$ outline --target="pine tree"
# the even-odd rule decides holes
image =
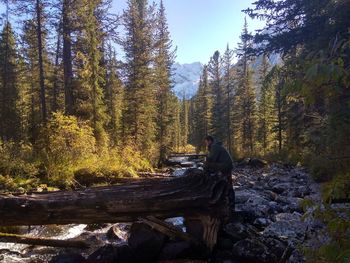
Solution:
[[[276,122],[275,93],[275,76],[269,74],[270,70],[270,65],[268,59],[268,57],[265,53],[262,58],[262,62],[259,71],[259,83],[261,92],[260,97],[258,108],[259,108],[259,120],[258,139],[261,145],[263,154],[265,154],[273,149],[270,148],[273,146],[274,138],[273,128]]]
[[[191,101],[191,115],[189,124],[190,126],[190,134],[191,142],[196,148],[198,152],[206,150],[203,144],[203,140],[206,135],[212,134],[213,129],[212,126],[213,121],[212,118],[213,114],[212,113],[213,98],[211,90],[211,86],[209,85],[208,66],[204,64],[202,75],[201,74],[198,90],[197,92]]]
[[[159,164],[163,162],[171,149],[170,145],[171,141],[171,131],[175,118],[175,112],[171,109],[172,83],[171,84],[172,67],[175,56],[175,51],[172,50],[172,42],[170,38],[164,6],[163,1],[161,1],[156,20],[155,45],[154,51],[155,61],[155,67],[154,72],[155,84],[157,88],[157,119],[157,125],[158,129],[157,136],[157,141],[159,141],[160,153]]]
[[[216,51],[212,57],[208,65],[208,71],[210,79],[210,84],[213,98],[212,113],[212,125],[213,131],[212,129],[213,134],[212,135],[216,138],[221,141],[226,139],[225,128],[225,121],[223,117],[225,107],[226,107],[224,100],[223,83],[221,74],[222,72],[222,62],[221,57],[219,51]]]
[[[74,94],[75,100],[75,112],[76,116],[88,121],[93,129],[96,140],[101,147],[107,146],[108,138],[105,130],[105,126],[108,119],[106,112],[106,107],[104,103],[103,91],[102,87],[104,83],[104,78],[105,74],[104,69],[101,65],[102,54],[101,49],[101,41],[103,36],[97,16],[101,2],[97,2],[92,0],[82,0],[80,8],[81,29],[78,35],[78,46],[77,57],[79,65],[77,71],[76,93]]]
[[[155,88],[152,82],[153,79],[151,66],[152,60],[152,35],[153,21],[146,0],[129,0],[127,9],[124,15],[124,23],[126,34],[123,45],[126,61],[126,71],[127,79],[126,83],[125,102],[126,106],[123,115],[125,127],[125,131],[126,139],[134,142],[138,148],[148,156],[151,157],[154,145],[156,129],[155,119],[156,115]]]
[[[7,20],[2,30],[0,37],[0,124],[0,136],[2,141],[6,141],[11,140],[18,141],[22,135],[19,132],[21,131],[20,119],[17,105],[19,97],[18,68],[17,69],[18,58],[14,34],[10,23]]]
[[[255,87],[253,87],[252,75],[252,71],[249,64],[250,63],[249,50],[251,46],[251,36],[248,32],[248,25],[246,19],[245,20],[244,27],[241,36],[241,43],[239,44],[238,53],[240,57],[239,67],[236,100],[237,98],[239,105],[235,104],[240,112],[240,116],[236,116],[241,120],[240,128],[242,149],[245,153],[253,154],[254,152],[255,140],[257,123],[257,115],[256,100]]]
[[[234,146],[233,133],[233,126],[231,122],[233,121],[232,115],[233,101],[234,103],[233,96],[233,72],[232,67],[233,53],[228,44],[223,57],[224,80],[224,102],[225,104],[223,118],[226,125],[225,128],[226,140],[225,142],[227,146],[230,153],[232,154]]]
[[[124,94],[124,87],[122,82],[119,76],[119,68],[118,63],[115,52],[109,44],[107,63],[107,66],[105,92],[105,100],[107,108],[107,112],[109,116],[109,121],[107,126],[109,131],[111,144],[112,146],[120,144],[120,139],[122,136],[122,117]]]

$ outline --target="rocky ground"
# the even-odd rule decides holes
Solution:
[[[209,262],[243,263],[248,262],[294,263],[305,262],[302,251],[309,244],[312,237],[322,228],[321,224],[314,220],[303,210],[302,205],[305,198],[320,200],[318,185],[313,182],[305,169],[277,164],[266,165],[258,160],[244,160],[233,171],[233,186],[235,190],[235,213],[232,219],[220,230],[217,245],[212,254],[202,247],[196,247],[186,242],[179,240],[172,240],[142,223],[95,226],[85,226],[84,231],[76,238],[82,238],[96,245],[88,251],[71,250],[67,249],[57,251],[56,256],[36,261],[39,257],[29,257],[33,259],[25,262],[49,262],[55,263],[86,262],[102,263],[117,262]],[[182,220],[170,220],[183,228]],[[23,262],[25,261],[2,261],[0,256],[0,262]],[[31,250],[31,255],[35,255],[35,251]],[[31,249],[27,247],[27,252]]]

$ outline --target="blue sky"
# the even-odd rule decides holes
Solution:
[[[177,46],[177,62],[184,63],[200,62],[207,63],[212,55],[217,50],[223,53],[228,42],[232,49],[237,46],[244,22],[245,14],[240,11],[250,6],[256,0],[163,0],[166,8],[167,15],[170,32],[175,46]],[[264,23],[258,20],[252,20],[248,18],[249,30],[253,32],[255,30],[263,27]],[[113,7],[117,13],[126,8],[126,0],[114,0]]]
[[[240,11],[250,6],[256,0],[164,0],[167,14],[169,27],[174,45],[178,48],[176,61],[180,63],[187,63],[198,62],[207,63],[213,53],[218,49],[221,53],[225,50],[227,43],[234,49],[237,45],[242,29],[245,15]],[[127,0],[113,0],[113,8],[112,12],[121,13],[126,7]],[[253,31],[263,26],[263,22],[256,20],[252,20],[248,18],[249,30]],[[4,11],[0,5],[0,14]]]

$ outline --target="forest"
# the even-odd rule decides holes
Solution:
[[[350,2],[346,0],[293,0],[273,1],[259,0],[242,12],[248,17],[265,21],[266,27],[251,33],[246,19],[237,48],[228,46],[223,54],[213,50],[213,55],[204,66],[197,92],[193,98],[179,98],[174,94],[172,79],[176,53],[169,30],[165,7],[162,1],[158,4],[142,0],[128,0],[127,8],[121,15],[111,14],[111,0],[1,0],[6,9],[0,21],[0,169],[0,192],[25,192],[39,187],[50,189],[73,189],[79,186],[79,178],[106,176],[113,177],[137,177],[139,172],[156,172],[172,152],[206,152],[203,140],[206,135],[211,135],[223,142],[235,160],[251,157],[306,167],[316,181],[322,183],[325,206],[335,200],[350,201],[350,168]],[[342,236],[350,227],[350,221],[335,217],[331,210],[318,211],[323,218],[334,218],[329,227],[335,241],[325,248],[325,254],[335,251],[349,254],[349,236]]]

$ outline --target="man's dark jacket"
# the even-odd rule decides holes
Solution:
[[[211,170],[220,171],[224,173],[230,173],[233,168],[233,162],[231,157],[227,150],[223,147],[221,143],[217,142],[218,143],[213,143],[209,148],[209,153],[207,159],[207,167]]]

